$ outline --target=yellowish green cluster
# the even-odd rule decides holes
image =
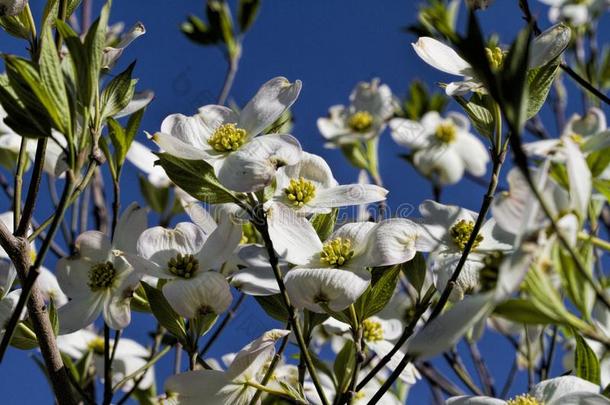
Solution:
[[[323,245],[323,249],[320,255],[320,260],[324,263],[331,266],[338,265],[340,266],[346,264],[352,257],[354,253],[350,240],[338,237],[327,242]]]
[[[449,144],[455,141],[457,134],[457,127],[452,123],[449,122],[445,123],[441,123],[436,129],[435,133],[435,137],[441,142],[445,144]]]
[[[242,225],[242,236],[240,240],[240,244],[248,244],[257,243],[258,241],[258,236],[256,231],[254,227],[250,222],[247,222]]]
[[[224,124],[217,128],[210,138],[209,137],[208,142],[213,149],[218,152],[228,152],[237,150],[246,142],[247,132],[243,129],[239,128],[233,123],[227,123],[229,124]]]
[[[103,355],[104,353],[104,348],[105,346],[104,339],[98,336],[88,342],[87,346],[93,353],[99,355]]]
[[[383,335],[383,330],[380,322],[375,321],[367,319],[362,322],[363,333],[363,337],[365,341],[372,342],[383,340],[384,336]]]
[[[348,120],[348,126],[353,130],[357,132],[366,132],[372,128],[373,122],[373,116],[369,112],[365,111],[358,111],[351,115]]]
[[[170,259],[168,263],[168,268],[169,272],[179,277],[188,279],[192,277],[194,273],[198,271],[199,265],[198,261],[192,254],[183,255],[179,252],[176,257]]]
[[[467,221],[462,219],[452,226],[450,230],[450,235],[453,241],[458,248],[463,251],[465,248],[469,240],[474,228],[474,221]],[[473,244],[472,249],[475,250],[483,239],[483,235],[477,235]]]
[[[528,394],[524,394],[526,395],[521,395],[517,396],[514,398],[507,401],[507,405],[544,405],[543,403],[539,401],[534,397]]]
[[[489,48],[489,47],[485,48],[486,54],[492,68],[492,69],[497,70],[501,69],[503,65],[506,54],[501,48],[496,46],[496,47]]]
[[[301,177],[298,179],[291,179],[289,185],[284,190],[284,192],[289,201],[296,207],[301,207],[310,201],[315,197],[316,193],[316,186],[311,182]]]
[[[116,270],[111,262],[108,261],[103,263],[99,263],[92,266],[91,267],[88,274],[89,280],[87,284],[92,291],[97,291],[111,287],[115,279],[116,275]]]

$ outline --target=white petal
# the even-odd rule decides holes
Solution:
[[[130,323],[131,319],[130,298],[123,296],[120,290],[118,295],[113,294],[109,299],[105,300],[103,311],[106,324],[112,329],[117,330],[121,330],[127,327]]]
[[[570,186],[571,205],[582,218],[586,218],[588,205],[591,197],[592,183],[591,174],[584,156],[577,145],[571,139],[564,139],[567,160],[566,164]]]
[[[226,216],[221,219],[216,228],[210,235],[205,242],[201,250],[198,254],[198,258],[201,266],[205,267],[206,270],[211,269],[216,269],[226,262],[238,245],[242,236],[242,227],[241,223],[234,220],[233,218]]]
[[[300,268],[289,271],[285,278],[286,289],[294,306],[298,308],[305,308],[318,313],[325,313],[324,309],[319,304],[322,300],[334,311],[341,311],[356,301],[364,292],[370,283],[371,274],[367,271],[355,272],[337,269],[310,269]]]
[[[158,132],[151,136],[151,138],[159,147],[162,151],[179,158],[193,160],[200,160],[209,158],[209,155],[202,150],[195,147],[172,135],[160,132]]]
[[[441,184],[448,185],[455,184],[463,177],[464,169],[464,162],[455,150],[450,146],[439,146],[432,148],[424,149],[416,152],[413,157],[413,163],[422,174],[433,179]]]
[[[76,249],[80,254],[81,257],[90,259],[95,262],[103,262],[108,260],[110,251],[112,247],[111,242],[107,236],[101,232],[97,231],[88,231],[83,233],[76,239],[75,244]]]
[[[447,398],[446,405],[506,405],[506,401],[499,399],[483,396],[460,396],[456,397]]]
[[[252,136],[259,134],[270,125],[287,109],[296,101],[301,89],[301,81],[298,80],[291,84],[285,77],[276,77],[265,83],[240,113],[239,122],[239,127],[243,128]]]
[[[350,95],[351,108],[356,111],[368,111],[375,119],[384,121],[392,116],[395,110],[394,98],[390,88],[384,84],[380,84],[380,79],[376,78],[369,82],[359,82]]]
[[[483,143],[475,136],[466,132],[462,132],[453,146],[455,150],[457,150],[462,159],[466,171],[475,176],[482,176],[486,173],[489,160],[489,152]]]
[[[160,132],[166,134],[173,136],[187,145],[191,146],[191,148],[203,150],[208,149],[207,139],[209,136],[207,129],[202,123],[199,116],[186,116],[182,114],[171,114],[162,121]]]
[[[558,24],[549,28],[535,38],[531,46],[530,52],[529,69],[543,66],[555,59],[564,51],[569,44],[571,39],[571,30],[566,24]]]
[[[314,184],[319,185],[324,188],[332,187],[338,184],[334,178],[331,169],[327,163],[322,157],[312,154],[306,152],[302,152],[299,162],[290,166],[286,166],[280,170],[288,178],[298,179],[302,177],[307,180],[314,182]],[[284,187],[282,184],[277,187]]]
[[[597,394],[600,390],[599,386],[583,379],[573,376],[562,376],[543,381],[537,384],[530,390],[530,394],[539,400],[549,404],[554,401],[559,401],[563,396],[574,392],[591,393]]]
[[[174,310],[182,316],[191,319],[197,317],[201,308],[210,309],[215,313],[219,314],[227,310],[232,301],[232,297],[229,285],[226,280],[220,273],[211,272],[203,272],[192,279],[186,279],[174,280],[169,282],[163,286],[163,293]]]
[[[463,96],[472,91],[480,90],[483,86],[481,83],[471,79],[468,80],[451,82],[445,87],[445,92],[447,96]]]
[[[421,228],[416,224],[410,220],[397,218],[382,221],[372,229],[368,237],[367,244],[366,257],[363,264],[368,267],[388,266],[406,262],[410,260],[415,256],[416,250],[416,244]]]
[[[200,405],[202,398],[205,398],[206,404],[215,405],[224,405],[225,403],[222,397],[217,395],[221,388],[230,383],[230,381],[223,372],[216,370],[197,370],[171,376],[165,382],[164,387],[167,392],[175,393],[179,393],[179,403],[182,405]]]
[[[139,206],[138,204],[134,202],[128,206],[121,216],[117,224],[114,234],[113,247],[124,252],[135,253],[137,252],[137,241],[140,235],[146,230],[147,224],[147,216],[148,210]]]
[[[161,166],[155,164],[158,158],[150,149],[137,141],[133,141],[126,155],[127,160],[129,161],[141,171],[148,175],[148,181],[156,187],[158,188],[167,187],[171,184],[171,182],[164,170]]]
[[[269,264],[266,267],[258,268],[247,267],[239,270],[231,276],[231,285],[246,294],[254,296],[266,296],[279,294],[280,290],[273,271]]]
[[[491,308],[491,298],[489,294],[477,294],[479,295],[470,296],[454,305],[451,309],[434,319],[414,336],[409,343],[407,352],[419,358],[429,358],[441,353],[456,344],[478,320],[487,314]]]
[[[314,199],[307,204],[314,207],[327,208],[349,206],[372,203],[385,200],[388,191],[382,187],[369,184],[353,184],[351,185],[342,185],[317,191]]]
[[[450,74],[461,76],[465,76],[469,74],[471,67],[467,62],[456,53],[453,49],[439,41],[429,37],[421,37],[413,46],[416,53],[427,63],[437,69]]]
[[[226,107],[218,105],[207,105],[199,108],[197,116],[205,129],[206,139],[216,131],[221,125],[229,123],[237,124],[239,119],[238,115],[232,110]]]
[[[101,294],[89,294],[89,296],[85,299],[72,300],[58,309],[58,315],[60,322],[60,334],[65,334],[74,332],[87,326],[92,323],[98,318],[102,311],[104,306],[104,296]]]
[[[234,153],[230,153],[216,172],[218,179],[223,185],[232,190],[242,192],[255,192],[270,184],[274,179],[276,171],[279,167],[297,164],[301,157],[301,146],[297,140],[290,135],[271,135],[256,137]]]
[[[419,122],[409,120],[401,118],[393,118],[389,123],[392,139],[399,145],[414,149],[419,149],[427,147],[429,145],[429,141],[426,130]]]
[[[321,252],[322,248],[322,243],[310,222],[306,219],[297,215],[293,210],[281,204],[276,203],[271,205],[267,211],[267,217],[269,228],[269,233],[275,249],[279,256],[285,260],[293,264],[306,264],[317,254]]]
[[[166,266],[168,261],[179,253],[186,255],[197,255],[203,246],[206,236],[202,230],[194,224],[184,222],[176,225],[175,229],[167,229],[159,226],[151,228],[143,232],[138,240],[137,247],[138,254],[144,258],[152,261],[162,266]]]
[[[592,107],[587,112],[583,118],[578,114],[573,115],[566,124],[564,131],[562,135],[571,135],[575,133],[585,137],[591,136],[607,130],[607,124],[605,114],[600,108]]]

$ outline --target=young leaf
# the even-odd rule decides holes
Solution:
[[[132,99],[135,91],[135,85],[136,81],[132,79],[133,70],[135,66],[135,61],[127,67],[127,69],[115,77],[107,86],[103,91],[101,95],[102,119],[105,119],[118,113],[126,107]]]
[[[348,339],[341,350],[336,357],[333,369],[338,383],[338,392],[344,392],[348,384],[355,367],[355,351],[354,342]]]
[[[335,225],[338,213],[338,209],[334,208],[330,213],[324,214],[315,214],[310,221],[315,230],[319,237],[322,241],[326,240],[334,230]]]
[[[388,303],[392,297],[395,291],[401,269],[401,266],[397,265],[389,268],[378,268],[373,270],[373,276],[370,288],[357,300],[356,307],[360,312],[360,319],[366,319],[380,312]]]
[[[162,166],[171,180],[178,186],[183,189],[192,196],[200,201],[215,204],[233,202],[236,198],[233,193],[220,184],[213,171],[212,167],[204,161],[188,160],[177,158],[165,153],[158,153],[159,160],[155,163]]]
[[[419,296],[421,296],[421,291],[424,285],[426,278],[427,271],[426,260],[421,252],[417,252],[414,258],[408,262],[401,265],[401,269]]]
[[[260,6],[260,0],[240,0],[238,6],[238,12],[237,14],[240,30],[243,33],[249,30],[254,22],[257,16]]]
[[[288,313],[285,307],[282,299],[280,295],[276,294],[277,295],[265,296],[256,296],[255,299],[266,313],[272,318],[285,323],[288,319]]]
[[[169,188],[167,187],[158,188],[151,184],[146,177],[140,174],[139,179],[140,190],[142,195],[152,210],[160,214],[164,213],[166,211],[169,201]]]
[[[179,340],[183,342],[186,340],[186,327],[183,318],[176,313],[165,298],[163,294],[159,289],[155,288],[144,282],[143,281],[142,286],[144,289],[153,314],[160,324]]]
[[[529,70],[527,73],[528,92],[527,119],[534,117],[542,107],[548,96],[551,86],[559,71],[560,58],[557,59],[543,66]]]
[[[601,374],[599,361],[595,353],[587,343],[583,337],[574,330],[573,331],[576,342],[576,347],[574,353],[574,357],[575,371],[577,376],[598,385],[601,383]]]

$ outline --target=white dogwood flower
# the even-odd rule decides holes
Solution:
[[[395,142],[412,150],[412,161],[415,167],[425,176],[440,184],[455,184],[462,178],[465,171],[475,176],[481,176],[485,174],[487,164],[489,160],[489,154],[486,147],[474,134],[470,133],[470,123],[467,117],[458,113],[449,113],[445,119],[437,111],[432,111],[425,114],[419,122],[400,118],[391,119],[390,123],[391,135]]]
[[[319,118],[317,122],[318,129],[327,141],[326,147],[334,147],[374,138],[382,132],[388,119],[392,116],[396,108],[396,103],[389,87],[380,83],[379,79],[374,79],[370,82],[359,82],[351,93],[349,106],[338,105],[332,106],[329,110],[329,117]]]
[[[4,334],[6,325],[12,316],[17,306],[21,293],[21,289],[17,289],[9,292],[6,294],[2,294],[2,297],[0,299],[0,338],[2,338]]]
[[[283,134],[274,134],[270,136],[257,136],[274,122],[298,97],[301,87],[301,82],[290,83],[285,77],[277,77],[264,84],[250,102],[239,113],[221,105],[208,105],[200,108],[198,114],[190,117],[179,114],[170,115],[162,123],[161,130],[152,137],[162,150],[179,158],[195,160],[204,160],[213,166],[215,173],[222,184],[232,190],[242,192],[251,192],[259,190],[272,182],[279,167],[296,164],[301,156],[301,146],[294,136]]]
[[[385,200],[388,191],[381,187],[369,184],[361,184],[339,185],[333,176],[330,167],[320,156],[303,152],[301,160],[295,165],[284,167],[278,170],[276,180],[276,192],[273,199],[290,207],[300,214],[323,213],[329,213],[331,208],[366,204]]]
[[[205,398],[205,403],[209,405],[222,405],[226,404],[247,405],[251,400],[257,390],[248,383],[259,384],[265,373],[264,368],[275,354],[275,343],[280,339],[289,334],[288,330],[273,329],[264,333],[261,337],[245,346],[235,357],[226,371],[214,370],[197,370],[175,375],[168,378],[165,383],[165,389],[168,395],[167,403],[185,405],[199,405]]]
[[[60,351],[77,361],[91,351],[93,355],[93,363],[97,376],[103,380],[104,376],[104,338],[88,329],[83,329],[75,332],[57,337],[57,343]],[[150,355],[149,351],[137,342],[131,339],[121,337],[116,346],[116,350],[112,370],[112,384],[114,385],[118,383],[127,376],[137,371],[146,364]],[[122,390],[127,392],[132,389],[134,381],[142,377],[138,387],[144,391],[153,385],[155,381],[154,374],[154,367],[150,367],[143,373],[137,374],[130,380],[120,387]],[[109,344],[114,347],[114,342],[112,339]]]
[[[76,255],[61,259],[57,265],[57,274],[60,285],[70,301],[59,309],[60,325],[60,333],[70,333],[89,325],[103,312],[104,320],[109,327],[118,330],[125,328],[131,321],[130,303],[133,292],[139,282],[140,275],[136,273],[126,257],[127,253],[136,253],[136,239],[146,227],[146,211],[133,203],[124,212],[117,225],[114,238],[110,240],[106,235],[98,231],[88,231],[80,235],[75,241]]]
[[[449,398],[446,403],[449,405],[470,405],[474,404],[485,405],[544,405],[577,404],[610,404],[610,400],[600,394],[600,386],[575,376],[562,376],[542,381],[532,387],[529,393],[516,396],[508,401],[484,396],[462,396]]]
[[[233,226],[229,221],[224,221],[208,234],[196,224],[184,222],[177,224],[174,229],[167,229],[159,226],[151,228],[143,232],[137,243],[138,254],[141,258],[137,263],[138,270],[148,275],[168,281],[163,285],[162,291],[165,297],[176,312],[185,317],[192,318],[205,313],[222,313],[227,309],[232,300],[229,286],[224,276],[216,272],[233,252],[241,237],[241,228]]]
[[[541,2],[550,6],[548,13],[548,17],[551,22],[565,21],[577,26],[586,24],[595,18],[599,17],[604,11],[610,7],[610,1],[606,0],[538,0]]]
[[[406,219],[388,219],[379,223],[363,222],[347,224],[334,231],[325,242],[321,241],[310,222],[282,204],[275,204],[268,209],[267,214],[270,234],[275,249],[282,259],[299,266],[287,272],[285,280],[287,290],[295,306],[299,308],[306,308],[315,312],[325,312],[320,303],[335,311],[344,309],[356,300],[366,289],[370,282],[371,275],[367,268],[392,265],[405,262],[414,257],[420,229],[416,224]]]
[[[464,95],[472,91],[481,92],[486,92],[480,79],[476,78],[472,66],[461,57],[450,47],[432,37],[420,37],[416,43],[412,44],[415,51],[422,60],[433,67],[448,74],[463,77],[463,80],[449,83],[445,88],[446,94],[450,96]],[[562,24],[558,24],[551,27],[534,39],[530,51],[529,68],[531,69],[546,65],[560,55],[566,48],[570,42],[571,34],[570,28]],[[503,50],[497,47],[485,49],[491,64],[496,68],[502,65],[505,54]]]
[[[445,205],[428,200],[420,205],[419,210],[423,217],[421,225],[423,229],[419,242],[420,251],[431,252],[428,259],[431,267],[436,277],[436,288],[442,291],[452,275],[461,257],[473,230],[478,214],[472,211],[456,206]],[[452,291],[451,300],[456,301],[462,299],[465,293],[476,290],[479,285],[479,271],[485,267],[485,258],[498,252],[509,252],[512,248],[511,242],[512,236],[500,229],[493,218],[484,222],[461,272],[455,286]]]

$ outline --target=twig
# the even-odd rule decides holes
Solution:
[[[432,364],[426,361],[421,362],[417,362],[415,366],[420,373],[431,383],[435,384],[447,394],[451,396],[459,396],[464,395],[464,392],[448,379],[434,368]]]
[[[235,57],[231,57],[229,58],[227,71],[223,85],[223,86],[217,100],[217,105],[223,105],[225,104],[233,84],[238,68],[240,57],[238,53]]]
[[[495,398],[495,390],[493,378],[479,351],[477,344],[469,339],[466,339],[467,344],[472,358],[481,382],[485,390],[485,394]]]
[[[473,380],[456,350],[455,348],[450,351],[443,354],[443,356],[449,365],[458,377],[475,395],[480,396],[484,395],[477,385],[475,384]]]
[[[518,369],[518,363],[516,357],[513,361],[512,365],[506,380],[503,386],[500,396],[500,398],[506,398],[508,394],[516,376]]]

